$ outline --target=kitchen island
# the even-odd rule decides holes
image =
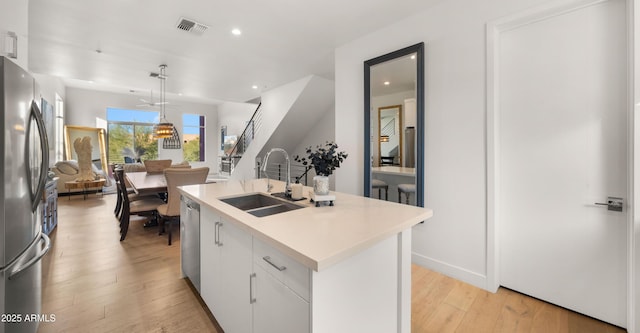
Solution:
[[[245,181],[230,181],[222,183],[186,186],[179,188],[183,195],[200,204],[200,246],[201,296],[225,332],[410,332],[411,294],[411,227],[433,215],[430,209],[397,204],[348,194],[336,193],[335,205],[318,207],[306,200],[295,202],[305,207],[260,218],[226,203],[220,199],[267,192],[267,179]],[[275,192],[283,191],[284,183],[271,180]],[[310,188],[305,188],[306,197]]]

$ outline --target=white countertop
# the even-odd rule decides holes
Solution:
[[[415,173],[415,168],[404,167],[394,166],[383,166],[381,167],[372,167],[372,173],[386,174],[393,175],[410,176],[414,176],[415,178],[416,171]]]
[[[178,187],[181,192],[201,204],[209,207],[219,214],[227,221],[231,221],[251,234],[275,247],[311,269],[320,271],[385,239],[430,218],[434,213],[431,209],[411,206],[353,195],[335,192],[336,199],[333,206],[316,207],[307,200],[295,202],[308,207],[265,217],[256,217],[217,199],[252,193],[266,192],[266,178],[246,181],[231,181],[219,183]],[[273,192],[282,192],[285,183],[272,180]],[[313,189],[305,186],[303,194],[308,198],[308,191]]]

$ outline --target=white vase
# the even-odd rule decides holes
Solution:
[[[317,195],[328,195],[329,193],[329,177],[327,176],[320,176],[316,175],[313,179],[313,183],[314,193]]]

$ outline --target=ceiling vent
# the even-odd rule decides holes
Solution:
[[[198,35],[202,35],[209,27],[206,25],[187,18],[181,17],[178,22],[176,26],[177,29],[188,32]]]

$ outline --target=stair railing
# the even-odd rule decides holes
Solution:
[[[313,167],[309,166],[305,166],[301,164],[291,163],[290,168],[291,166],[290,175],[291,176],[290,183],[300,183],[308,187],[310,177],[307,172]],[[280,163],[269,163],[267,165],[266,172],[270,179],[285,181],[286,179],[286,164]],[[262,170],[262,162],[259,158],[256,162],[256,178],[264,178],[265,176]]]
[[[229,153],[222,157],[221,162],[221,172],[228,172],[230,175],[239,161],[251,142],[253,141],[262,124],[262,120],[261,103],[259,103],[251,118],[248,122],[243,132],[237,140],[236,143]]]

